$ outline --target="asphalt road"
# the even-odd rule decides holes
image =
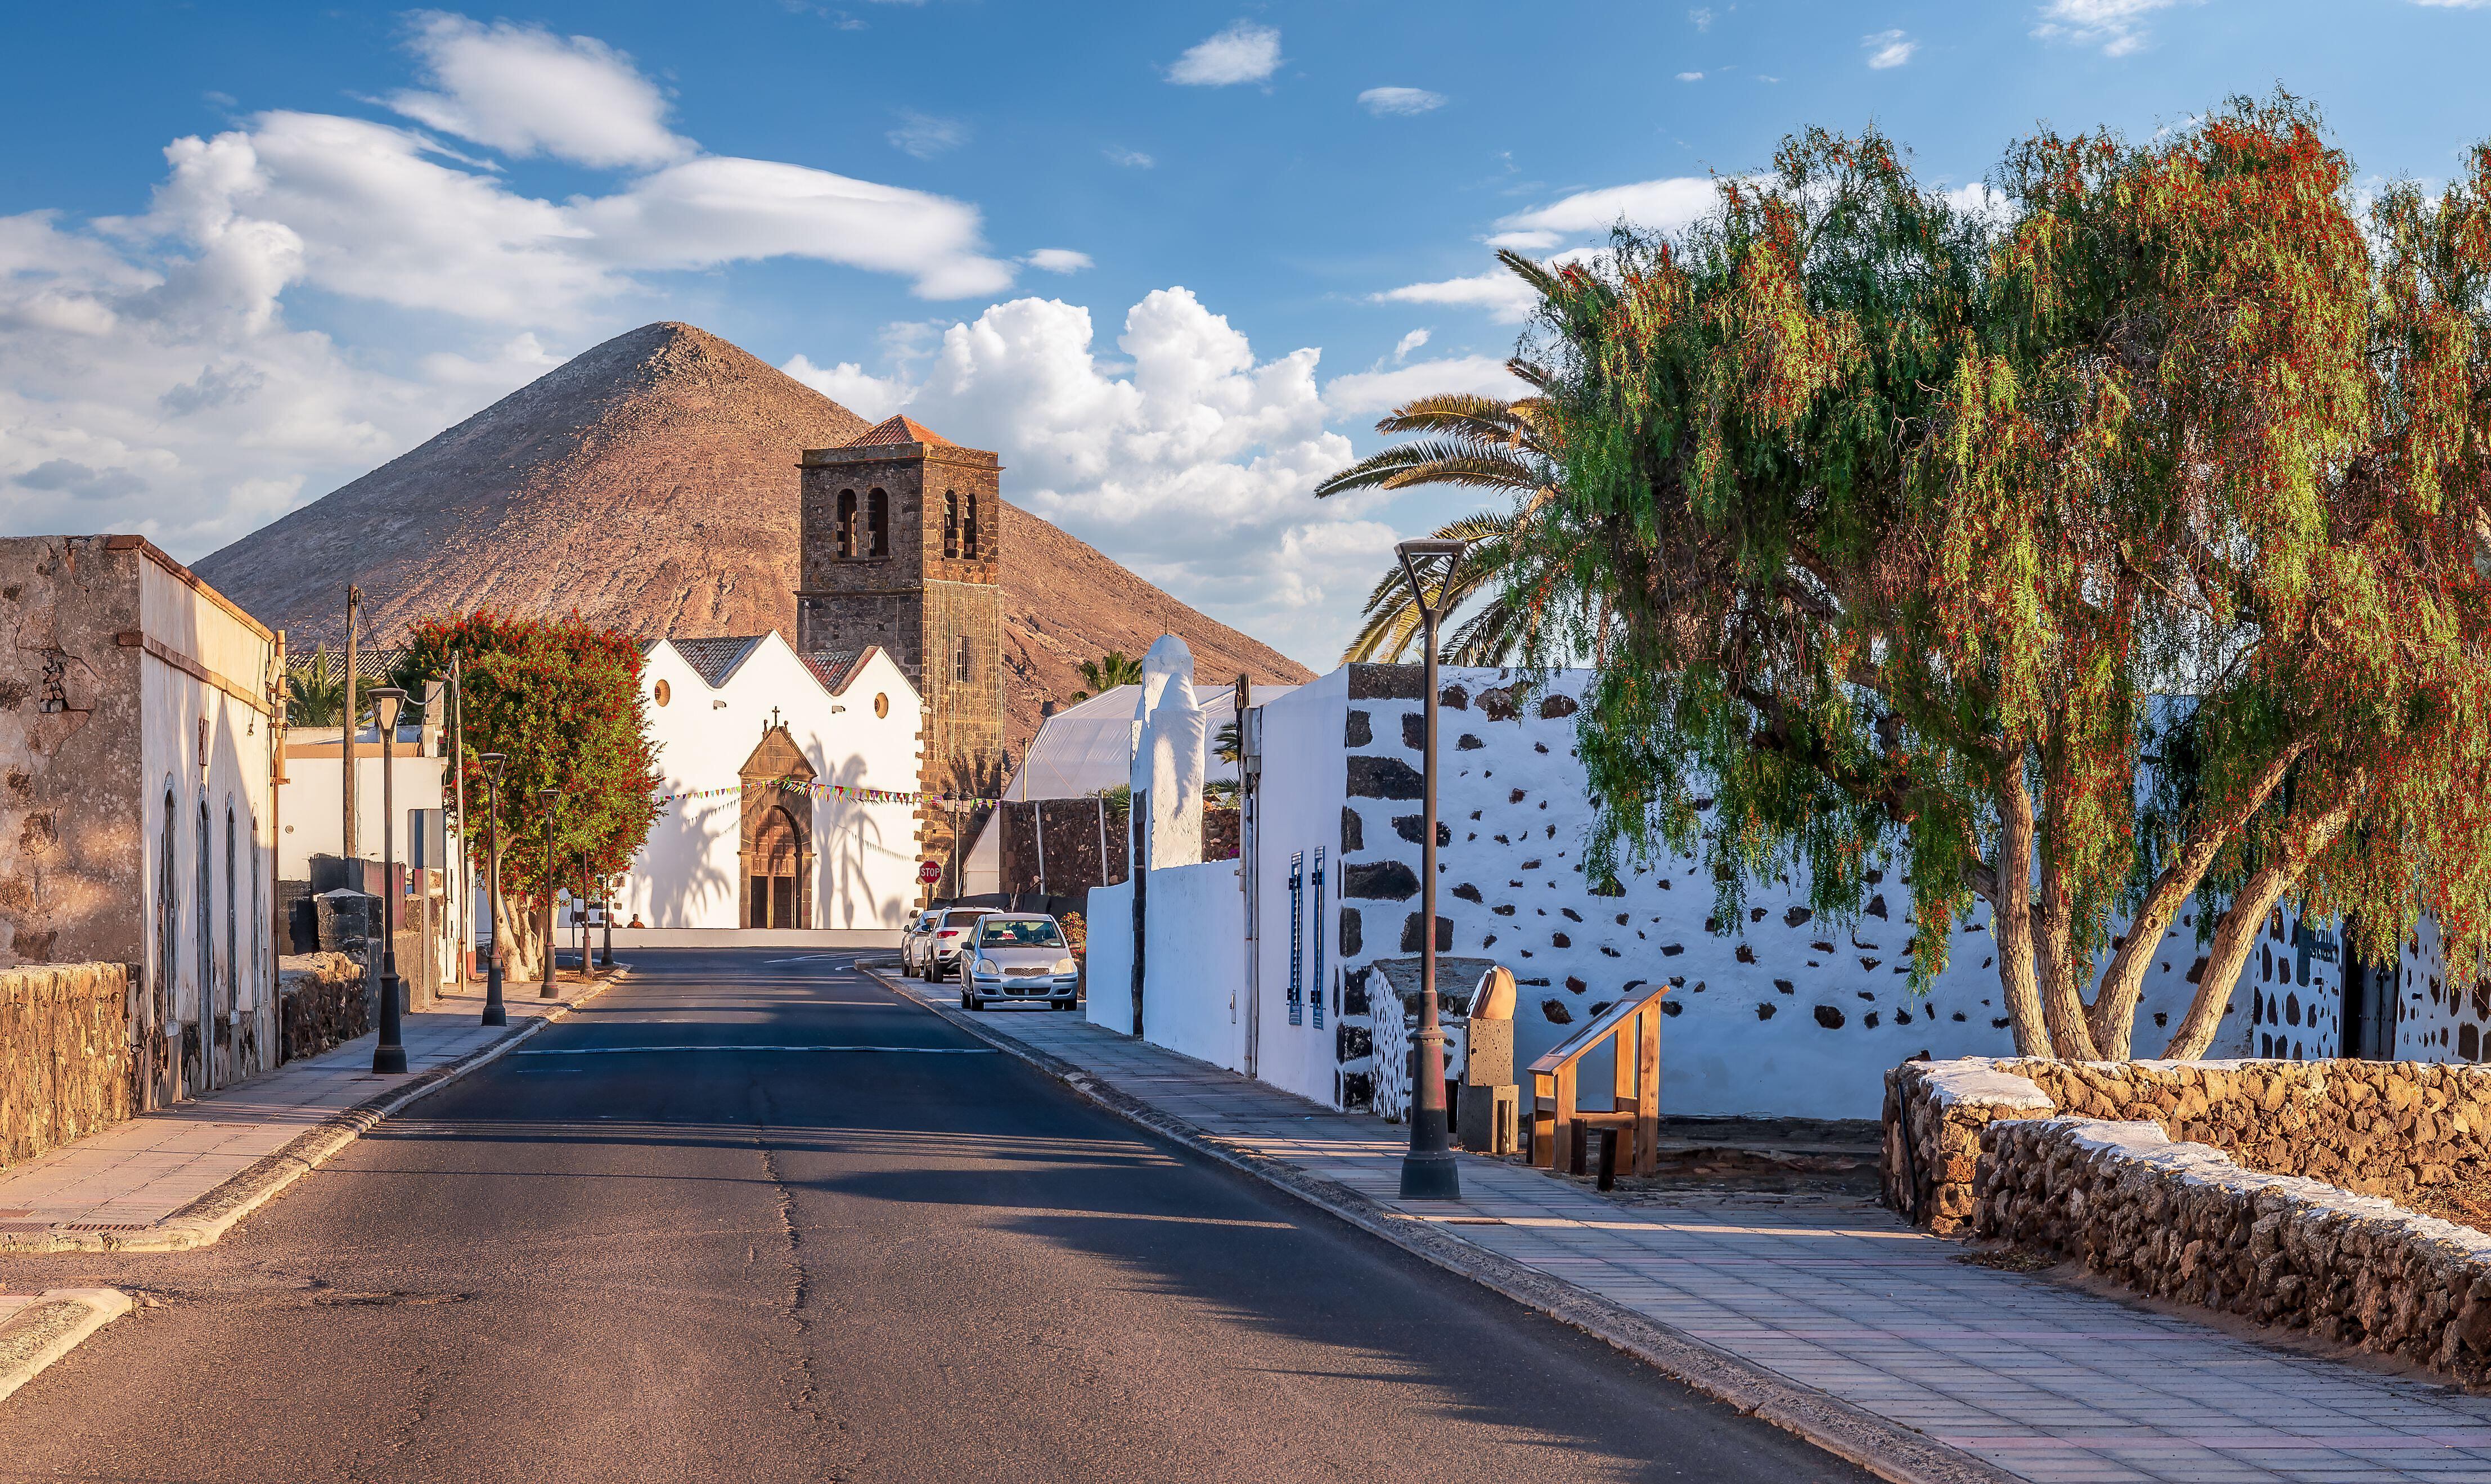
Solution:
[[[152,1299],[0,1405],[0,1478],[150,1480],[1851,1480],[1868,1477],[1775,1429],[1701,1399],[1611,1350],[1230,1173],[1149,1138],[831,959],[750,952],[635,954],[636,975],[513,1054],[382,1125],[204,1253],[0,1259],[8,1288],[107,1282]]]

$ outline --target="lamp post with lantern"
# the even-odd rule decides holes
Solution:
[[[481,1023],[485,1026],[502,1026],[508,1024],[504,994],[504,973],[500,946],[497,909],[499,901],[498,787],[508,759],[504,753],[481,753],[478,758],[488,786],[487,824],[488,839],[487,890],[487,953],[486,997]]]
[[[554,821],[561,791],[546,787],[539,792],[545,808],[545,857],[544,885],[546,907],[543,946],[544,960],[540,994],[541,999],[557,998],[555,958],[557,947],[555,852]]]
[[[395,910],[397,891],[394,855],[394,745],[398,714],[407,693],[396,687],[380,687],[368,692],[380,740],[383,767],[383,907],[379,1025],[372,1063],[374,1073],[405,1073],[409,1063],[402,1038],[399,979],[395,951]]]
[[[1437,952],[1439,643],[1441,601],[1467,543],[1457,540],[1425,539],[1399,542],[1396,550],[1415,603],[1421,616],[1424,652],[1424,737],[1421,922],[1421,955],[1420,1020],[1415,1039],[1419,1058],[1410,1115],[1410,1142],[1401,1172],[1400,1194],[1404,1200],[1459,1200],[1459,1172],[1451,1145],[1445,1083],[1444,1033],[1441,1026],[1437,981]],[[1436,577],[1432,599],[1422,569]]]

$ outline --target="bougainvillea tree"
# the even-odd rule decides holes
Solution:
[[[480,755],[498,751],[507,758],[498,792],[498,834],[501,850],[500,893],[491,906],[508,975],[521,979],[541,974],[546,918],[555,888],[579,887],[584,857],[588,875],[608,879],[623,873],[642,847],[658,814],[656,751],[639,689],[639,647],[629,635],[570,617],[552,621],[485,612],[449,621],[427,621],[413,627],[404,666],[425,674],[446,674],[453,651],[462,657],[464,794],[472,824],[465,831],[472,859],[480,872],[489,870],[488,793]],[[542,790],[560,791],[552,810],[552,871],[547,871],[547,811]]]
[[[1921,186],[1886,139],[1813,133],[1786,144],[1770,174],[1726,181],[1708,218],[1668,238],[1621,229],[1602,257],[1555,269],[1508,258],[1540,291],[1548,445],[1562,466],[1567,541],[1539,564],[1553,647],[1607,655],[1581,719],[1582,753],[1599,815],[1592,866],[1618,869],[1666,851],[1701,851],[1728,907],[1754,877],[1803,867],[1818,911],[1856,915],[1873,873],[1898,862],[1914,888],[1916,982],[1944,968],[1956,923],[1982,898],[2019,1051],[2125,1058],[2146,968],[2187,902],[2212,941],[2196,1002],[2172,1033],[2169,1055],[2206,1049],[2254,938],[2287,895],[2350,917],[2362,951],[2384,955],[2427,908],[2460,952],[2483,944],[2491,775],[2482,454],[2486,409],[2484,168],[2439,199],[2388,191],[2363,231],[2344,160],[2304,104],[2282,97],[2229,107],[2141,149],[2103,135],[2033,137],[2008,155],[1981,210]],[[1600,614],[1599,636],[1564,633],[1569,613]]]

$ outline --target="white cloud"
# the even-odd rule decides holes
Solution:
[[[2464,9],[2476,9],[2491,7],[2491,0],[2414,0],[2414,3],[2430,8]]]
[[[1037,249],[1022,259],[1030,266],[1045,272],[1060,274],[1069,274],[1086,270],[1095,266],[1093,259],[1087,254],[1073,249],[1049,247]]]
[[[1698,32],[1708,32],[1714,17],[1714,13],[1708,8],[1697,8],[1687,12],[1687,18]]]
[[[2142,48],[2150,38],[2144,22],[2154,13],[2197,0],[2047,0],[2041,11],[2042,19],[2033,32],[2036,37],[2082,45],[2098,45],[2106,57],[2125,56]],[[2442,3],[2446,0],[2420,0],[2423,4]]]
[[[1956,211],[2003,222],[2012,215],[2013,203],[2008,197],[1994,190],[1986,183],[1975,182],[1944,192],[1945,198]]]
[[[1675,177],[1576,192],[1548,205],[1509,216],[1496,224],[1509,232],[1574,234],[1606,230],[1622,219],[1655,231],[1675,231],[1700,218],[1717,200],[1717,184],[1707,177]]]
[[[1112,163],[1130,168],[1152,168],[1157,162],[1150,154],[1113,146],[1109,146],[1102,152]]]
[[[1281,64],[1278,30],[1243,20],[1187,49],[1167,72],[1169,81],[1187,85],[1219,86],[1267,80]]]
[[[1345,418],[1383,412],[1423,395],[1462,391],[1502,397],[1528,395],[1530,388],[1511,374],[1501,358],[1470,356],[1404,364],[1392,369],[1346,374],[1333,379],[1323,390],[1324,402],[1334,416]]]
[[[1358,102],[1375,116],[1405,116],[1421,114],[1443,106],[1450,101],[1446,96],[1423,89],[1395,86],[1384,86],[1366,89],[1358,95]]]
[[[1871,34],[1861,37],[1861,45],[1867,52],[1866,66],[1872,70],[1887,70],[1902,66],[1909,61],[1918,49],[1919,42],[1907,38],[1903,31],[1895,29]],[[2107,0],[2114,5],[2123,0]],[[2076,3],[2089,3],[2089,0],[2076,0]]]
[[[1564,240],[1560,233],[1537,229],[1498,232],[1483,239],[1486,246],[1496,248],[1507,248],[1526,252],[1537,252],[1557,247]]]
[[[666,102],[660,91],[634,68],[630,58],[592,37],[561,37],[542,27],[500,22],[487,26],[453,14],[418,14],[408,44],[421,60],[433,91],[402,91],[386,100],[391,108],[433,129],[521,157],[542,154],[597,167],[646,165],[683,158],[693,146],[665,128]]]
[[[1392,358],[1395,363],[1405,362],[1410,353],[1425,345],[1430,337],[1430,333],[1426,328],[1412,330],[1401,337],[1394,347]]]
[[[964,144],[970,135],[966,125],[958,121],[925,114],[912,110],[902,110],[900,126],[889,131],[885,137],[894,148],[922,160],[929,159]]]
[[[819,367],[800,358],[785,368],[864,414],[874,396],[900,398],[871,407],[878,416],[903,405],[910,416],[961,444],[1009,451],[1009,498],[1110,550],[1140,574],[1311,661],[1329,659],[1393,538],[1390,529],[1310,497],[1314,482],[1353,461],[1353,445],[1324,425],[1331,411],[1318,389],[1314,348],[1259,361],[1246,336],[1181,287],[1153,291],[1129,310],[1112,351],[1102,356],[1087,307],[1033,297],[1005,302],[945,331],[933,356],[909,379],[869,377],[853,364]]]
[[[1444,280],[1409,284],[1384,291],[1372,297],[1378,302],[1438,305],[1485,309],[1496,322],[1518,323],[1528,318],[1539,304],[1538,294],[1512,274],[1501,267],[1490,273]]]
[[[868,420],[879,422],[904,407],[914,390],[902,377],[878,377],[867,372],[857,363],[843,362],[828,366],[818,366],[801,353],[780,366],[780,370]]]
[[[1705,73],[1698,71],[1692,72],[1682,72],[1676,74],[1676,80],[1684,82],[1696,82],[1704,79]]]

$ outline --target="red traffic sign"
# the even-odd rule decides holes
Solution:
[[[921,884],[932,886],[939,882],[943,875],[943,867],[938,861],[928,860],[921,863],[918,875]]]

